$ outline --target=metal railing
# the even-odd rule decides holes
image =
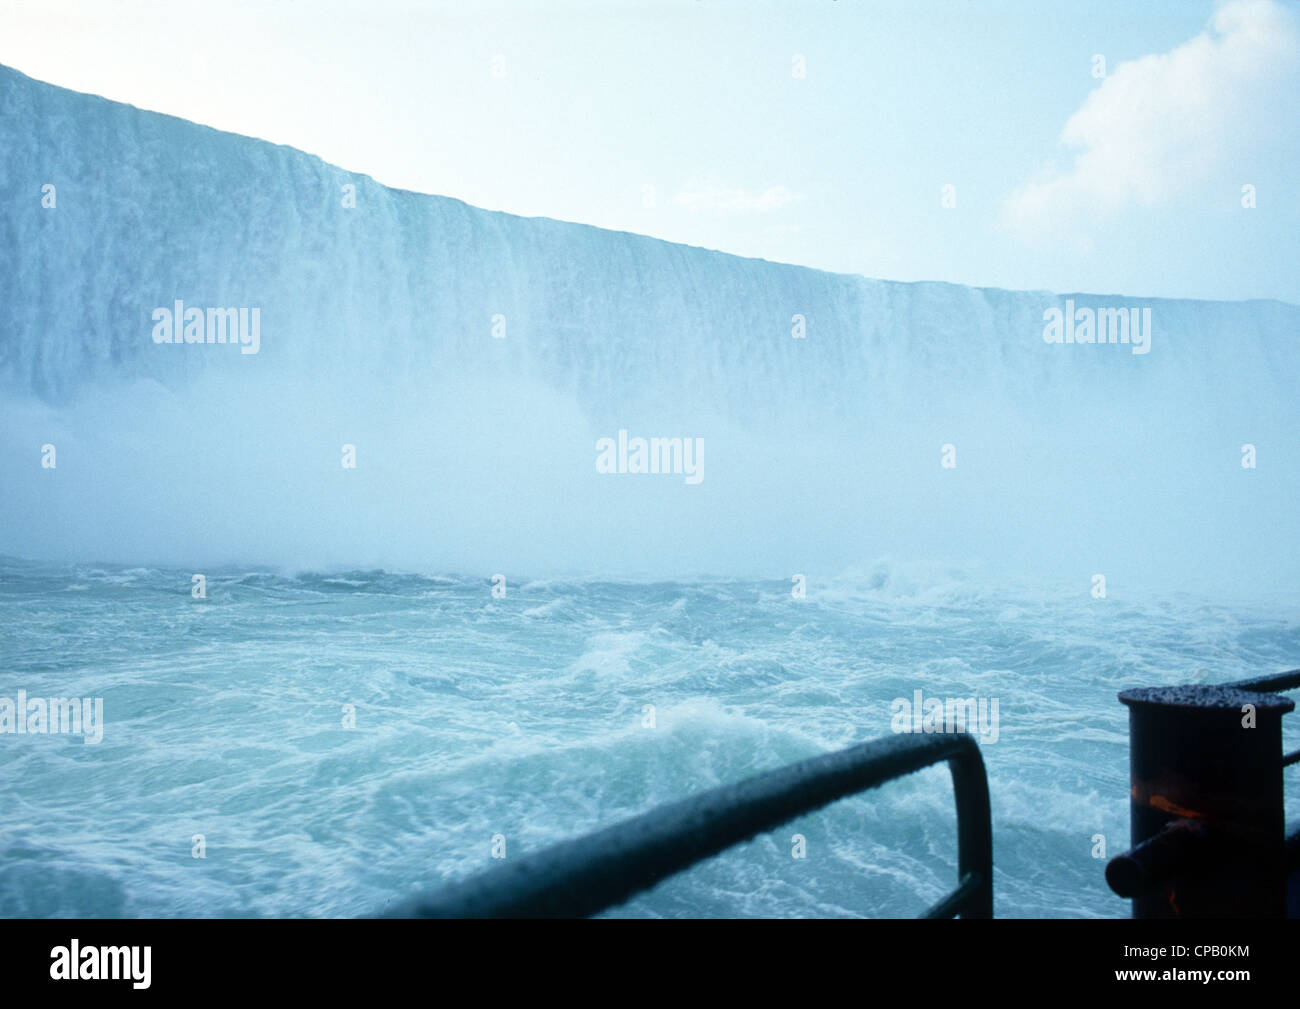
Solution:
[[[955,793],[958,837],[958,887],[927,910],[923,917],[992,918],[992,837],[987,777],[978,745],[970,735],[958,734],[894,735],[793,764],[654,809],[613,826],[509,862],[383,913],[388,917],[586,917],[618,905],[668,877],[744,841],[838,800],[944,761],[949,765]]]

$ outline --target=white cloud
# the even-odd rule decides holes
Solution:
[[[1159,205],[1231,168],[1243,153],[1296,128],[1295,79],[1300,61],[1300,39],[1294,17],[1275,0],[1235,0],[1218,8],[1205,31],[1168,52],[1119,63],[1068,120],[1059,139],[1077,153],[1068,169],[1052,168],[1011,194],[1003,206],[1002,224],[1022,238],[1051,233],[1058,237],[1062,228],[1131,207]]]
[[[794,192],[785,186],[773,186],[761,191],[727,187],[708,181],[690,181],[672,199],[673,204],[692,210],[728,214],[743,214],[766,213],[806,199],[803,194]]]

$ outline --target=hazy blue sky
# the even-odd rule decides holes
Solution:
[[[1290,0],[1046,3],[651,0],[647,2],[418,3],[414,2],[85,2],[0,0],[0,61],[39,79],[300,148],[390,185],[456,197],[487,208],[591,223],[747,255],[893,279],[1185,297],[1300,299],[1300,13]],[[1256,186],[1256,208],[1242,208],[1242,186]],[[954,187],[956,207],[942,206],[945,185]]]

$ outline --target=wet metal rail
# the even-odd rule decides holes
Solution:
[[[595,833],[507,862],[471,878],[384,912],[385,917],[586,917],[615,906],[700,861],[830,803],[946,760],[954,783],[958,836],[958,886],[925,913],[925,917],[991,918],[992,914],[992,838],[987,778],[979,747],[970,735],[958,734],[904,734],[883,738],[790,765],[660,807]]]
[[[1260,692],[1279,692],[1291,689],[1300,688],[1300,668],[1282,673],[1264,677],[1231,682],[1225,685],[1236,689]]]

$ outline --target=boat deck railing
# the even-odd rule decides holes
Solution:
[[[958,879],[955,889],[924,912],[924,917],[988,918],[992,916],[992,835],[987,777],[979,746],[969,734],[899,734],[818,756],[662,806],[605,829],[501,864],[493,869],[385,912],[390,917],[586,917],[616,906],[670,876],[742,842],[828,804],[946,760],[953,782],[957,815]]]
[[[1282,769],[1300,763],[1300,750],[1282,754],[1281,719],[1295,704],[1277,694],[1300,687],[1300,668],[1279,674],[1229,683],[1129,690],[1119,695],[1130,711],[1132,849],[1110,861],[1105,874],[1115,893],[1132,899],[1134,917],[1269,917],[1300,912],[1300,825],[1284,826]],[[519,858],[386,911],[389,917],[586,917],[614,908],[676,873],[830,803],[945,761],[952,777],[957,815],[957,887],[925,912],[924,917],[990,918],[993,910],[992,835],[987,777],[978,744],[968,733],[908,734],[882,738],[796,763],[656,808],[607,828]]]

